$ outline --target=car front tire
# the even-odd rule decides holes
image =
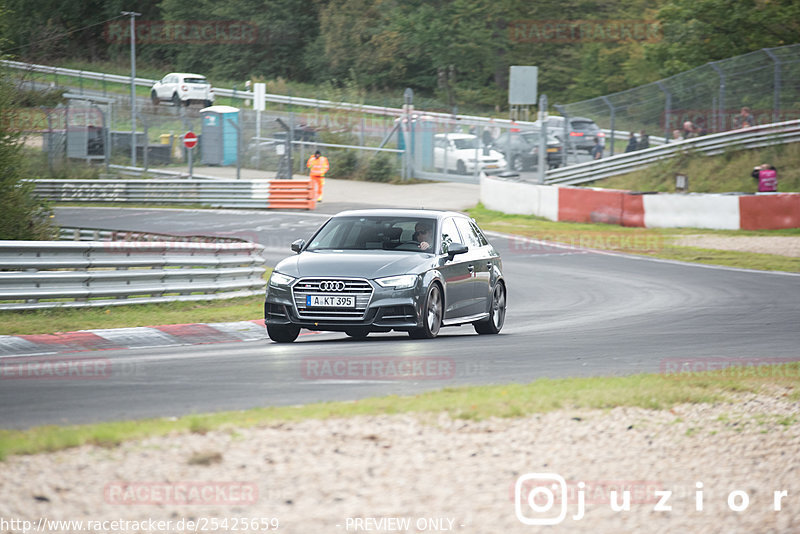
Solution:
[[[292,325],[278,326],[280,325],[267,325],[267,331],[270,339],[278,343],[292,343],[298,336],[300,331],[300,327]]]
[[[457,174],[462,175],[468,174],[467,173],[466,166],[464,162],[460,160],[457,161],[456,170]]]
[[[160,102],[160,100],[158,97],[156,92],[155,91],[151,91],[151,100],[153,104],[157,106]]]
[[[368,328],[359,327],[357,328],[351,328],[344,331],[346,335],[355,339],[364,339],[369,335],[370,331]]]
[[[444,304],[441,287],[434,283],[428,290],[422,312],[422,320],[423,326],[410,331],[409,334],[413,339],[430,339],[435,338],[438,334],[442,324],[444,308]]]
[[[475,331],[479,334],[498,334],[503,327],[506,310],[506,291],[503,282],[498,282],[493,289],[489,316],[486,320],[473,323]]]

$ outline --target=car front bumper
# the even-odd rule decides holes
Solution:
[[[293,325],[313,330],[343,331],[356,327],[368,327],[380,331],[401,330],[405,331],[419,327],[422,323],[422,298],[419,283],[413,288],[396,290],[391,288],[384,288],[372,283],[373,289],[363,313],[345,318],[325,314],[326,309],[315,310],[313,318],[308,311],[299,308],[297,298],[289,287],[280,287],[268,286],[265,302],[265,324],[279,326]],[[328,311],[337,312],[334,307]]]

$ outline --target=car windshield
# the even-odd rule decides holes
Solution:
[[[477,137],[472,137],[468,138],[459,138],[452,140],[457,150],[468,149],[474,149],[479,148],[479,143]]]
[[[328,250],[387,250],[420,251],[419,242],[426,241],[430,246],[429,251],[435,250],[434,235],[437,220],[430,218],[391,216],[342,216],[331,219],[313,238],[306,248],[307,251]]]
[[[576,121],[571,121],[571,124],[573,131],[585,131],[589,130],[589,131],[598,129],[597,125],[592,121]]]
[[[524,132],[520,134],[523,139],[530,145],[538,145],[540,136],[540,132],[536,131],[531,131],[529,132]],[[550,130],[548,130],[547,135],[547,144],[558,144],[559,142],[554,133]]]
[[[184,79],[186,83],[201,84],[208,84],[207,80],[203,78],[199,78],[195,77],[189,78],[188,77]]]

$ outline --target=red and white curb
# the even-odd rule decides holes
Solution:
[[[168,325],[111,329],[101,329],[49,334],[19,335],[0,335],[0,357],[52,354],[79,352],[205,344],[268,340],[263,319],[257,320],[207,324],[203,323]]]

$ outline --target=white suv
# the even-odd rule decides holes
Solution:
[[[163,101],[170,101],[176,106],[182,103],[187,106],[193,102],[199,102],[205,107],[213,105],[214,99],[213,89],[204,76],[190,73],[170,73],[154,84],[151,90],[151,101],[156,105]]]
[[[505,169],[507,164],[504,156],[499,152],[483,146],[477,136],[470,134],[451,133],[434,135],[434,166],[438,169],[444,169],[448,172],[455,171],[459,174],[473,174],[475,170],[482,171],[488,174],[500,172]]]

